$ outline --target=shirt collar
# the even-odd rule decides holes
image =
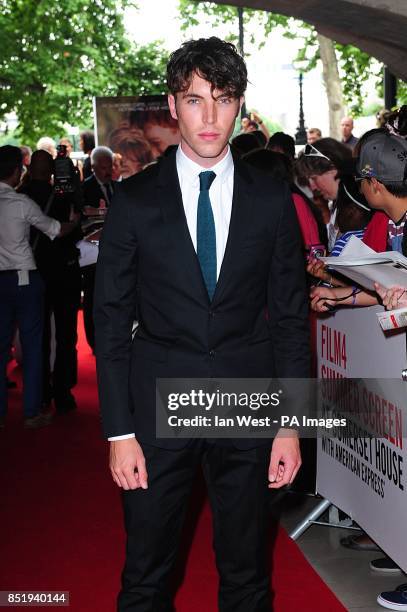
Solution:
[[[96,180],[99,185],[99,186],[103,187],[106,185],[96,176],[95,172],[94,175]]]
[[[232,155],[229,144],[226,155],[218,162],[213,166],[209,168],[204,168],[192,160],[185,154],[180,145],[179,144],[176,154],[176,161],[178,174],[181,181],[186,180],[194,184],[199,184],[199,174],[204,171],[213,171],[216,175],[216,180],[223,182],[227,180],[234,167]]]

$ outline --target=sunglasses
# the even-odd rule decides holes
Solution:
[[[323,158],[330,162],[332,165],[332,162],[327,156],[323,154],[315,147],[311,144],[307,144],[304,149],[304,153],[303,154],[308,157],[316,157]]]

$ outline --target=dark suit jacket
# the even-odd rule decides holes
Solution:
[[[100,204],[100,198],[106,201],[106,197],[101,188],[94,174],[93,174],[83,182],[82,186],[83,190],[84,202],[85,206],[91,206],[95,208],[99,208]],[[111,182],[111,187],[113,191],[113,182]],[[109,202],[107,200],[106,205],[109,206]]]
[[[135,432],[138,439],[162,447],[182,448],[188,440],[155,440],[155,378],[228,378],[309,377],[308,308],[300,234],[295,211],[288,187],[235,160],[234,190],[228,241],[214,297],[210,303],[188,228],[173,154],[122,183],[117,189],[105,223],[97,268],[95,303],[96,350],[102,420],[106,437]],[[132,342],[131,330],[137,304],[139,328]],[[244,440],[240,446],[249,448],[265,442],[260,440]]]

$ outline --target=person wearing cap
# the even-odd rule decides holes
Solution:
[[[407,140],[389,132],[385,129],[375,129],[366,133],[360,141],[357,168],[360,190],[371,208],[377,211],[366,229],[364,242],[379,253],[390,249],[407,255],[407,229],[406,225],[407,197]],[[386,301],[385,306],[400,307],[401,290],[390,294],[383,288],[376,284],[377,293],[365,291],[355,287],[346,286],[332,289],[321,287],[314,288],[311,292],[311,308],[318,312],[326,312],[329,308],[339,304],[345,306],[370,306],[378,303],[378,297]]]

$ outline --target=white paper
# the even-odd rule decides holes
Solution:
[[[377,313],[378,320],[383,330],[388,330],[401,328],[407,326],[407,307],[403,307],[398,309]]]
[[[98,255],[99,249],[97,245],[91,243],[84,240],[82,240],[77,243],[77,247],[80,251],[79,265],[82,267],[94,264],[97,262]]]
[[[407,287],[407,258],[395,251],[390,251],[382,253],[377,253],[364,244],[359,238],[352,236],[339,257],[326,257],[321,259],[330,268],[339,272],[361,286],[369,290],[375,290],[374,285],[375,282],[387,289],[396,285]]]

